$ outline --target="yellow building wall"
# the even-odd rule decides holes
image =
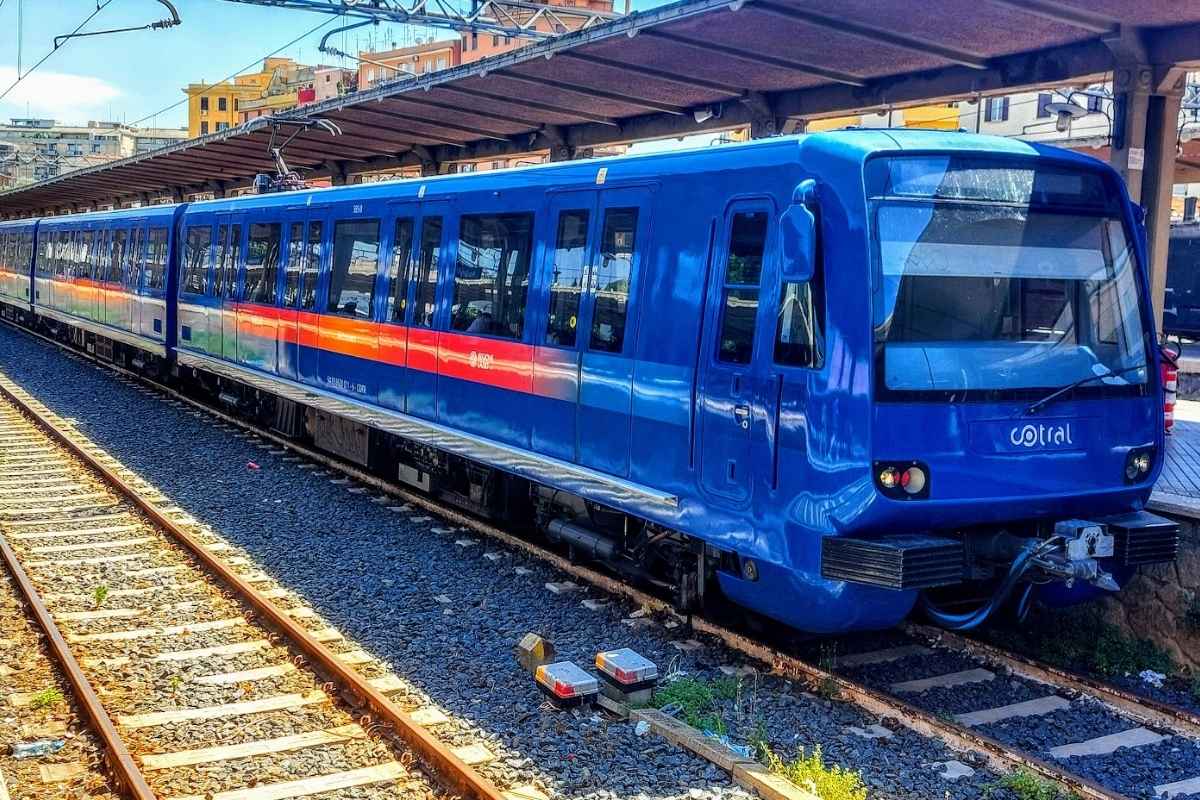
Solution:
[[[946,130],[955,131],[960,127],[959,114],[956,103],[953,108],[944,104],[913,107],[903,109],[904,127]]]
[[[808,121],[805,131],[811,133],[815,133],[839,129],[851,126],[856,126],[861,125],[861,115],[856,115],[852,116],[847,116],[813,120]]]
[[[240,121],[238,107],[241,102],[262,98],[276,71],[293,63],[288,57],[266,58],[260,72],[236,76],[232,84],[228,82],[217,84],[191,84],[183,90],[188,96],[188,136],[192,138],[202,135],[202,122],[207,122],[207,133],[217,132],[218,123],[224,123],[229,127],[235,127]],[[207,111],[201,109],[201,97],[209,99]],[[221,97],[226,100],[225,111],[219,109]],[[291,103],[295,105],[295,94]]]

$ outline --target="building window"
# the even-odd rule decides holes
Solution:
[[[1089,94],[1087,97],[1087,109],[1089,113],[1097,113],[1102,111],[1103,97],[1098,94]]]
[[[209,125],[207,121],[200,121],[200,134],[205,135],[209,133]]]
[[[220,97],[217,101],[218,107],[218,111],[224,112],[228,110],[228,99],[225,97]]]
[[[367,72],[367,79],[368,83],[373,83],[376,79],[376,72],[374,68],[369,68]]]
[[[445,57],[439,57],[437,60],[437,69],[441,70],[445,69],[447,65],[447,61]]]
[[[240,102],[238,98],[234,98],[233,101],[233,105],[234,111],[238,111],[240,106]]]
[[[1006,121],[1009,116],[1009,97],[993,97],[986,100],[985,109],[985,121],[990,122]]]
[[[229,126],[227,122],[216,122],[216,131],[222,131],[226,130]]]
[[[532,242],[533,214],[471,215],[462,216],[454,282],[451,326],[454,330],[517,339],[521,338],[528,290]]]
[[[499,35],[492,34],[492,47],[498,47],[500,43],[500,39]]]
[[[327,311],[339,315],[366,319],[371,316],[379,252],[379,234],[380,224],[378,220],[348,220],[336,222],[334,230],[333,253]]]
[[[201,96],[199,100],[200,103],[199,107],[201,111],[209,111],[209,98],[205,96]]]
[[[1052,94],[1048,93],[1039,93],[1037,97],[1037,118],[1047,118],[1051,116],[1051,112],[1045,107],[1052,102],[1053,98]]]

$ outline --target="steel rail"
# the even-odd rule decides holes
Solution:
[[[97,693],[81,669],[53,618],[4,536],[0,533],[0,554],[47,639],[52,654],[71,685],[76,699],[102,742],[106,759],[118,789],[125,789],[133,800],[158,800],[141,772],[102,704]]]
[[[319,642],[303,627],[214,555],[155,504],[73,438],[69,433],[20,396],[25,390],[14,391],[7,377],[0,375],[0,394],[31,417],[35,424],[77,457],[202,563],[222,582],[279,630],[312,661],[310,665],[334,678],[334,682],[344,690],[351,705],[365,705],[374,716],[373,720],[389,726],[414,752],[446,787],[465,797],[481,800],[505,800],[502,791],[455,755],[435,737],[353,669],[339,661],[332,650]],[[71,663],[99,712],[103,714],[96,697],[72,658]],[[147,794],[137,796],[135,800],[154,800],[154,795],[141,779]],[[112,723],[104,716],[112,735],[117,736]],[[7,560],[10,552],[4,542]],[[122,747],[126,760],[130,756]]]
[[[666,614],[689,623],[695,631],[715,637],[731,649],[768,666],[773,671],[817,685],[834,685],[843,696],[869,713],[888,718],[924,737],[939,739],[951,749],[960,752],[978,751],[997,771],[1029,770],[1084,797],[1096,800],[1127,800],[1131,798],[1025,752],[951,721],[944,720],[901,699],[843,677],[704,618],[679,612],[670,602],[636,588],[603,572],[581,565],[482,520],[390,482],[337,457],[322,453],[199,401],[179,391],[31,330],[5,321],[9,326],[121,374],[235,427],[254,434],[311,461],[340,472],[353,479],[540,560],[607,593],[626,598],[654,612]]]
[[[1017,674],[1039,683],[1064,687],[1090,696],[1145,724],[1168,729],[1193,738],[1200,738],[1200,715],[1186,709],[1146,697],[1090,677],[1065,669],[953,632],[927,625],[909,623],[905,627],[909,634],[1004,667]]]

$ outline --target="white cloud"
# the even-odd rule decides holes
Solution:
[[[83,123],[90,119],[107,118],[110,102],[121,96],[121,91],[115,86],[94,77],[49,71],[39,69],[26,76],[0,103],[0,118],[33,116],[57,119],[66,123]],[[16,70],[13,66],[0,65],[0,92],[11,85],[16,78]]]

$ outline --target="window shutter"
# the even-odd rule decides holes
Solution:
[[[1008,120],[1009,116],[1009,98],[1005,96],[1002,100],[1001,109],[1001,120],[1004,121]]]

